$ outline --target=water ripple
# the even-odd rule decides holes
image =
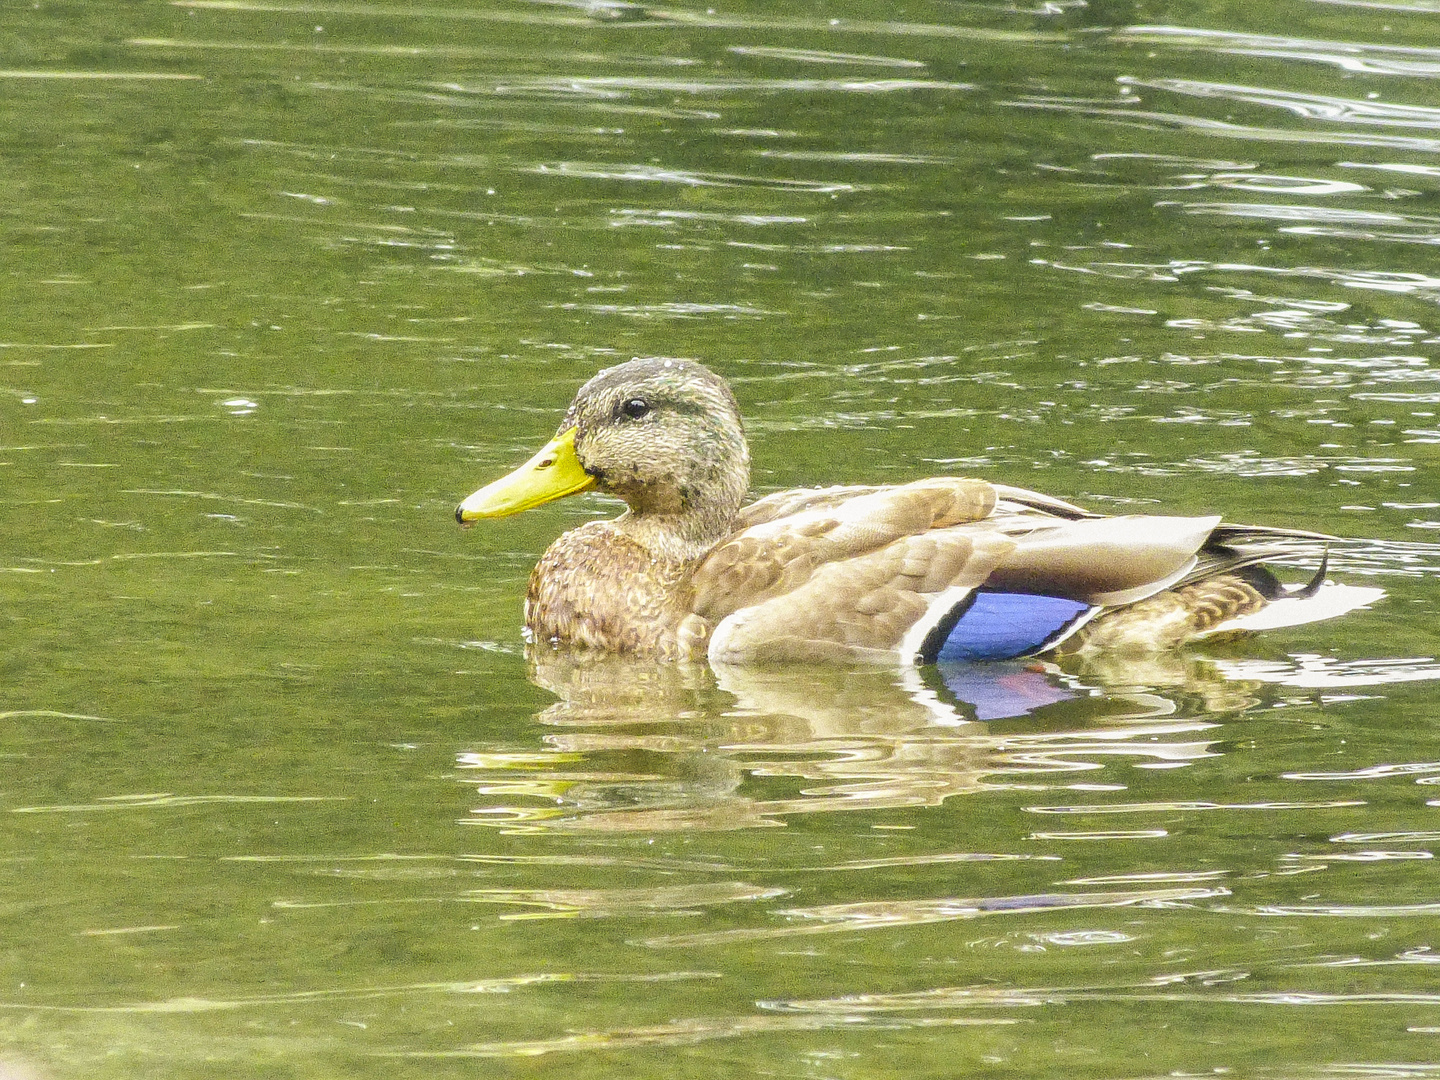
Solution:
[[[1161,871],[1108,875],[1098,877],[1069,879],[1060,883],[1071,885],[1143,884],[1166,883],[1193,883],[1218,880],[1229,876],[1230,871],[1222,870],[1213,871],[1181,871],[1169,872]]]
[[[1420,916],[1434,916],[1440,913],[1440,903],[1420,903],[1422,904],[1382,905],[1319,904],[1313,905],[1260,905],[1252,907],[1220,906],[1213,910],[1231,914],[1288,917],[1377,918],[1402,918]],[[1436,1004],[1440,1004],[1440,995],[1434,995]]]
[[[1296,654],[1287,661],[1270,661],[1254,659],[1217,660],[1217,667],[1231,677],[1303,688],[1327,688],[1373,686],[1440,679],[1440,665],[1431,658],[1393,658],[1345,661],[1312,654]]]
[[[888,37],[912,37],[1018,44],[1067,41],[1066,34],[967,26],[843,18],[811,18],[792,16],[733,15],[709,9],[703,11],[644,6],[619,0],[530,0],[550,6],[568,8],[583,13],[575,16],[466,7],[431,7],[408,4],[356,3],[349,0],[314,0],[305,3],[292,0],[170,0],[172,6],[219,11],[281,13],[306,15],[331,14],[407,20],[467,20],[569,28],[604,28],[622,31],[642,30],[671,25],[714,29],[775,30],[809,34],[873,34]]]
[[[1421,763],[1393,764],[1376,765],[1356,770],[1333,772],[1288,772],[1280,774],[1284,779],[1315,780],[1359,780],[1411,775],[1424,775],[1440,773],[1440,762],[1425,762]]]
[[[1140,830],[1095,830],[1064,832],[1036,832],[1029,835],[1026,839],[1057,841],[1101,841],[1163,839],[1169,835],[1168,831],[1163,829]]]
[[[669,227],[682,222],[720,223],[753,226],[800,225],[811,223],[809,218],[795,215],[748,213],[728,213],[709,211],[682,210],[670,208],[620,208],[609,211],[612,226],[632,225]]]
[[[1145,79],[1123,76],[1116,80],[1122,85],[1162,90],[1194,97],[1217,98],[1284,109],[1304,118],[1368,125],[1414,127],[1427,129],[1440,128],[1440,108],[1397,104],[1367,99],[1352,99],[1249,86],[1178,79]]]
[[[1079,266],[1034,259],[1035,265],[1051,265],[1058,269],[1080,270],[1120,279],[1163,281],[1179,281],[1193,274],[1254,274],[1273,277],[1316,280],[1349,288],[1415,295],[1433,303],[1440,303],[1440,277],[1409,270],[1384,270],[1308,265],[1285,266],[1242,262],[1218,262],[1196,259],[1176,259],[1161,263],[1139,263],[1108,261],[1097,261]],[[1336,339],[1360,342],[1371,340],[1367,332],[1374,329],[1393,333],[1393,328],[1377,321],[1375,327],[1363,326],[1345,328],[1359,336]],[[1374,340],[1391,341],[1391,336]]]
[[[727,52],[742,56],[831,65],[853,65],[907,68],[923,68],[927,65],[919,60],[796,48],[765,46],[736,46],[727,46]]]
[[[868,1023],[862,1020],[824,1016],[726,1016],[680,1020],[652,1026],[574,1032],[547,1039],[472,1044],[452,1050],[387,1052],[377,1056],[425,1059],[512,1058],[527,1060],[553,1053],[592,1053],[601,1049],[626,1049],[638,1047],[686,1047],[713,1040],[839,1029],[850,1031],[861,1027],[882,1030],[893,1030],[917,1025],[896,1022]],[[1018,1022],[1005,1018],[978,1018],[962,1017],[926,1022],[925,1027],[1006,1025]]]
[[[659,832],[780,827],[793,815],[932,806],[959,795],[998,790],[1045,790],[1061,782],[1068,790],[1092,790],[1069,779],[1123,762],[1133,769],[1178,769],[1219,755],[1216,713],[1251,710],[1259,686],[1298,677],[1288,666],[1250,668],[1234,662],[1207,663],[1203,671],[1181,663],[1121,666],[1104,678],[1130,680],[1103,696],[1104,713],[1077,727],[1075,707],[1089,693],[1077,679],[1058,671],[1006,668],[937,673],[944,687],[882,671],[816,678],[805,672],[638,673],[630,662],[532,657],[534,680],[561,698],[536,718],[549,729],[543,750],[502,754],[469,750],[457,756],[454,780],[471,786],[483,800],[463,822],[501,829],[510,834]],[[1133,812],[1185,809],[1316,810],[1322,803],[1187,801],[1124,807]],[[709,674],[735,704],[704,731],[676,726],[677,718],[695,715]],[[1163,838],[1165,829],[1034,832],[1027,840],[1069,842]],[[990,730],[966,717],[1042,716],[1053,709],[1061,730]],[[1383,683],[1408,673],[1392,662],[1349,661],[1364,676]],[[1333,668],[1342,662],[1317,656],[1304,660],[1306,673]],[[1204,702],[1209,721],[1178,715],[1191,700]],[[964,853],[923,857],[943,861],[1014,856]],[[1351,673],[1327,670],[1327,686]]]
[[[296,14],[309,16],[328,14],[411,20],[463,20],[560,27],[590,27],[594,21],[585,18],[487,9],[473,7],[457,8],[429,7],[407,4],[364,3],[341,0],[334,2],[284,2],[280,0],[169,0],[172,6],[191,9],[249,13]]]
[[[593,163],[560,161],[519,167],[521,171],[547,176],[652,183],[675,184],[686,187],[748,187],[814,193],[854,192],[867,189],[853,184],[835,181],[780,178],[673,168],[641,163]]]
[[[582,310],[601,314],[616,315],[642,319],[664,318],[681,319],[691,319],[716,316],[726,319],[753,318],[784,314],[784,312],[766,310],[741,304],[724,303],[672,302],[656,304],[624,305],[573,302],[551,305],[561,310]]]
[[[1245,993],[1207,990],[1250,977],[1248,971],[1220,970],[1159,977],[1143,984],[1104,984],[1057,987],[945,987],[920,991],[885,994],[868,994],[807,1001],[787,1000],[762,1002],[760,1006],[782,1011],[865,1013],[985,1007],[1023,1007],[1099,1001],[1165,1002],[1284,1005],[1292,1006],[1440,1004],[1440,995],[1425,993],[1331,993],[1302,990],[1282,990]],[[1194,984],[1194,988],[1172,989],[1176,984]]]
[[[693,947],[833,933],[917,926],[990,915],[1029,913],[1044,911],[1167,905],[1230,895],[1228,888],[1183,888],[1064,894],[1046,894],[968,899],[950,898],[865,902],[780,910],[775,914],[795,921],[790,926],[748,928],[648,938],[636,943],[654,948]]]
[[[1083,804],[1059,806],[1028,806],[1021,808],[1028,813],[1064,815],[1086,814],[1161,813],[1185,811],[1228,810],[1306,810],[1354,807],[1368,805],[1362,800],[1337,800],[1318,802],[1293,802],[1279,801],[1256,803],[1222,803],[1199,801],[1173,801],[1117,804]],[[1295,777],[1285,774],[1287,778],[1319,778],[1315,777]]]
[[[1104,459],[1091,463],[1108,472],[1163,477],[1190,473],[1213,474],[1252,478],[1292,477],[1313,476],[1331,469],[1341,472],[1413,472],[1416,468],[1406,459],[1372,459],[1343,455],[1305,455],[1297,457],[1265,457],[1253,451],[1243,451],[1194,457],[1184,461],[1120,464]],[[1162,417],[1140,417],[1159,423],[1214,423],[1230,426],[1242,426],[1234,422],[1243,419],[1246,427],[1251,418],[1183,408],[1173,415]]]
[[[0,78],[11,79],[116,81],[200,81],[206,77],[200,75],[177,73],[117,72],[50,70],[0,70]]]
[[[1350,967],[1375,967],[1405,965],[1416,965],[1427,966],[1440,964],[1440,953],[1435,952],[1428,946],[1421,946],[1411,949],[1405,950],[1391,958],[1377,960],[1360,957],[1346,957],[1316,961],[1300,966],[1345,968]]]
[[[1331,843],[1417,842],[1431,842],[1440,841],[1440,831],[1401,831],[1399,832],[1350,833],[1339,834],[1330,838]]]
[[[121,722],[107,717],[73,713],[51,710],[33,709],[31,710],[12,710],[0,712],[0,720],[20,719],[31,717],[49,719],[63,719],[93,721],[108,723]]]
[[[1411,46],[1285,37],[1233,31],[1163,26],[1133,26],[1116,33],[1116,40],[1202,49],[1228,54],[1329,63],[1347,71],[1361,73],[1429,77],[1440,75],[1440,49]],[[1361,6],[1406,10],[1435,11],[1432,5],[1366,4]]]
[[[1332,853],[1314,854],[1289,854],[1281,857],[1286,860],[1301,862],[1321,862],[1325,863],[1340,862],[1363,863],[1395,861],[1424,861],[1433,858],[1432,853],[1424,850],[1408,851],[1369,850],[1339,854]]]
[[[252,804],[307,803],[330,801],[345,801],[348,796],[277,796],[255,795],[177,795],[166,793],[105,796],[96,802],[85,804],[62,804],[14,807],[11,813],[61,813],[179,807],[214,804]]]
[[[789,889],[756,886],[740,882],[717,882],[621,889],[483,889],[461,892],[456,899],[474,903],[524,906],[535,910],[499,915],[502,920],[527,920],[553,918],[595,918],[698,914],[704,908],[719,904],[768,900],[788,895]]]
[[[1269,220],[1374,225],[1432,230],[1428,235],[1433,238],[1440,223],[1440,217],[1407,215],[1389,212],[1369,211],[1288,203],[1280,204],[1252,203],[1178,203],[1188,213],[1260,218]]]
[[[247,505],[267,506],[277,508],[302,510],[317,514],[324,513],[319,508],[292,502],[244,498],[216,493],[178,489],[123,489],[120,494],[168,496]]]
[[[1200,1002],[1239,1004],[1327,1005],[1346,1004],[1430,1004],[1440,999],[1432,993],[1331,993],[1303,990],[1281,990],[1244,993],[1222,988],[1253,977],[1248,970],[1220,969],[1159,976],[1143,982],[1034,987],[944,987],[908,992],[865,994],[810,1000],[785,999],[760,1002],[761,1007],[785,1012],[865,1014],[974,1008],[1015,1007],[1077,1003],[1087,1001]]]
[[[1207,186],[1234,190],[1297,195],[1343,195],[1364,193],[1372,190],[1364,185],[1350,181],[1276,174],[1217,172],[1186,185],[1198,187]]]
[[[89,1014],[192,1014],[331,1000],[366,1000],[422,994],[506,994],[522,988],[560,983],[617,982],[653,983],[719,978],[716,973],[683,971],[642,974],[561,971],[459,981],[440,981],[282,992],[227,998],[185,997],[111,1005],[69,1005],[0,1000],[0,1010]]]
[[[442,88],[458,93],[512,96],[523,95],[615,99],[628,97],[630,92],[657,94],[677,94],[774,93],[778,92],[882,94],[918,90],[966,91],[975,89],[974,84],[927,79],[794,79],[751,77],[734,77],[723,79],[681,79],[652,76],[548,76],[516,79],[487,86],[468,84],[442,84]]]
[[[949,166],[956,164],[956,158],[935,155],[831,150],[784,150],[763,149],[752,151],[755,156],[784,160],[817,161],[850,164],[938,165]]]
[[[1245,125],[1229,121],[1169,112],[1139,110],[1121,103],[1100,104],[1087,100],[1052,97],[1032,96],[997,103],[1009,107],[1065,112],[1108,119],[1118,123],[1151,128],[1175,128],[1225,138],[1255,141],[1271,144],[1299,143],[1326,146],[1374,147],[1428,153],[1440,153],[1440,139],[1415,136],[1372,134],[1341,130],[1302,130]]]

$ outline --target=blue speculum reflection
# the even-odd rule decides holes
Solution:
[[[1055,703],[1074,699],[1078,692],[1062,683],[1054,673],[1047,673],[1039,663],[1014,662],[1006,663],[953,660],[942,655],[938,670],[945,687],[960,702],[967,704],[973,709],[975,720],[986,721],[1024,716]]]

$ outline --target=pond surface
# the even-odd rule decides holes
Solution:
[[[802,3],[438,0],[428,3],[45,0],[0,12],[0,281],[0,614],[5,630],[0,689],[0,1074],[8,1078],[792,1077],[796,1078],[1440,1075],[1440,721],[1434,701],[1440,670],[1440,31],[1433,2]],[[462,533],[454,503],[543,444],[580,381],[630,356],[696,357],[731,379],[749,421],[756,489],[963,473],[1039,489],[1101,509],[1197,513],[1339,533],[1331,576],[1387,589],[1386,601],[1345,619],[1141,663],[925,671],[738,671],[524,656],[519,607],[529,567],[555,534],[616,504],[590,495]]]

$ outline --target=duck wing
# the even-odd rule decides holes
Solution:
[[[814,568],[800,586],[741,606],[720,620],[711,637],[707,654],[712,663],[744,664],[777,661],[853,661],[884,664],[913,663],[923,652],[922,643],[935,625],[974,592],[1013,547],[1012,542],[992,531],[969,532],[960,527],[900,537],[878,548]]]
[[[937,660],[1003,659],[1052,651],[1146,652],[1174,648],[1192,641],[1332,619],[1382,599],[1382,589],[1339,584],[1326,580],[1327,548],[1336,538],[1310,531],[1221,523],[1214,518],[1131,516],[1058,522],[1043,519],[1029,532],[1020,516],[1009,526],[1021,541],[962,612],[934,654]],[[1266,563],[1319,563],[1309,582],[1285,586]],[[1062,627],[1062,598],[1088,604]],[[1056,631],[1042,640],[1047,617],[1056,623]]]
[[[692,576],[693,611],[714,628],[708,651],[713,663],[811,660],[925,664],[942,658],[997,659],[1032,654],[1055,646],[1105,608],[1132,603],[1174,586],[1192,572],[1219,519],[1146,516],[1096,517],[1064,502],[1018,489],[997,490],[984,482],[942,479],[889,488],[838,488],[779,493],[748,509],[750,525],[712,551]]]
[[[900,664],[1011,659],[1084,644],[1099,627],[1128,648],[1168,648],[1194,637],[1266,626],[1270,607],[1288,609],[1281,624],[1326,617],[1372,599],[1377,589],[1346,596],[1338,608],[1322,571],[1309,586],[1282,587],[1261,561],[1319,557],[1328,538],[1322,534],[1222,523],[1217,516],[1099,515],[1039,493],[971,480],[940,478],[891,487],[845,487],[778,492],[741,511],[742,529],[711,551],[692,575],[692,611],[711,632],[708,649],[710,662],[738,664],[807,660]],[[1325,603],[1308,601],[1317,590],[1327,595]]]
[[[775,492],[741,508],[736,517],[735,530],[738,534],[752,527],[808,511],[834,509],[854,497],[869,495],[885,490],[885,485],[846,485],[821,488],[789,489]]]
[[[1035,514],[1016,514],[994,518],[994,527],[1016,541],[1015,550],[1000,563],[986,586],[998,591],[1063,597],[1102,607],[1133,603],[1182,581],[1198,564],[1198,555],[1220,523],[1220,517],[1182,517],[1131,515],[1062,520]]]
[[[1148,600],[1187,579],[1199,563],[1199,554],[1220,521],[1217,517],[1190,518],[1135,515],[1057,519],[1044,513],[999,513],[987,524],[1012,540],[1015,545],[978,589],[942,614],[918,645],[916,662],[1004,660],[1046,652],[1060,646],[1102,613]]]
[[[1014,544],[994,530],[966,531],[961,525],[985,521],[997,501],[992,485],[978,480],[936,478],[899,486],[819,489],[777,493],[741,512],[745,528],[713,549],[691,575],[692,612],[715,628],[709,643],[710,660],[721,663],[752,663],[770,660],[854,660],[889,663],[902,659],[902,642],[927,617],[942,593],[958,599],[983,581]]]
[[[871,554],[900,539],[959,524],[984,520],[993,510],[996,499],[993,487],[982,480],[935,478],[897,486],[808,489],[776,493],[741,511],[741,529],[711,550],[691,574],[692,611],[714,623],[740,610],[779,596],[790,596],[821,568]]]

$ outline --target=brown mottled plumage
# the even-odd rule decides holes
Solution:
[[[1141,648],[1155,650],[1171,649],[1210,633],[1229,620],[1261,611],[1269,601],[1256,587],[1239,575],[1228,574],[1177,587],[1100,616],[1059,646],[1058,651],[1065,653],[1088,651],[1115,652]]]
[[[1197,637],[1326,618],[1379,598],[1379,590],[1324,584],[1286,589],[1259,563],[1263,558],[1314,550],[1319,534],[1224,524],[1217,518],[1103,517],[1048,496],[973,479],[939,477],[893,486],[857,486],[777,492],[745,507],[750,461],[737,404],[727,384],[698,363],[676,360],[636,360],[602,372],[578,391],[554,440],[524,466],[466,499],[456,512],[462,523],[512,513],[590,487],[624,499],[628,510],[613,520],[590,522],[561,536],[544,554],[531,577],[525,604],[526,626],[535,641],[610,651],[736,663],[814,659],[894,663],[929,662],[953,645],[953,630],[985,593],[1001,608],[973,619],[986,657],[1051,651],[1169,649]],[[1023,603],[1048,596],[1073,615],[1028,639],[1028,614],[1013,615],[1004,598],[1017,595]]]

